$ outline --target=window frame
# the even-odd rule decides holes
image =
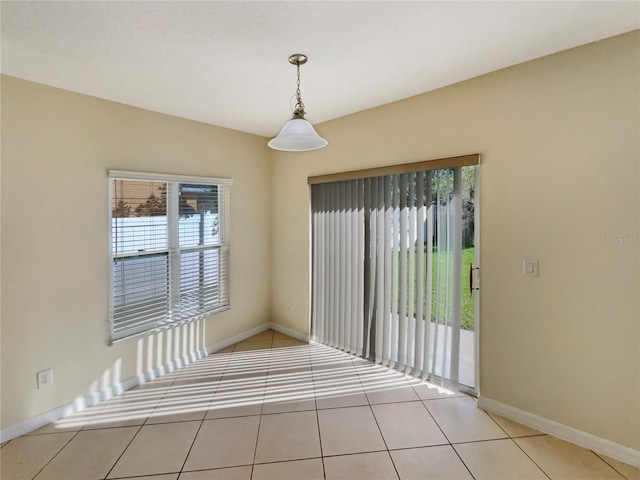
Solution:
[[[198,320],[231,308],[231,303],[229,291],[230,211],[230,188],[233,184],[232,179],[113,170],[108,170],[109,192],[109,258],[110,262],[109,297],[109,345],[129,339],[143,336]],[[114,180],[162,182],[166,183],[166,247],[142,252],[119,253],[114,252],[113,220],[120,217],[113,217]],[[114,322],[114,313],[116,305],[116,294],[114,282],[114,264],[118,259],[130,257],[151,257],[164,254],[167,259],[167,288],[165,320],[149,321],[149,325],[144,325],[119,332],[115,332],[119,322]],[[198,309],[192,314],[185,315],[181,310],[173,310],[172,306],[181,293],[181,276],[180,272],[182,253],[205,252],[210,250],[219,250],[217,286],[222,292],[221,296],[227,300],[213,308]],[[180,246],[179,233],[180,229],[179,198],[180,185],[192,185],[216,186],[218,198],[218,241],[195,246],[191,245]]]

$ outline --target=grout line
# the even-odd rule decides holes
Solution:
[[[183,471],[188,459],[195,444],[204,422],[204,417],[203,417],[197,430],[190,447],[185,458],[181,467],[180,466],[179,475],[183,472]]]
[[[593,453],[605,463],[615,471],[626,480],[631,480],[621,472],[614,466],[604,458],[603,459],[602,455],[592,450],[592,454]]]
[[[311,371],[311,378],[312,384],[314,388],[314,402],[316,407],[315,410],[315,414],[317,423],[319,444],[320,446],[320,455],[323,473],[323,478],[326,480],[326,472],[324,462],[324,456],[322,440],[319,420],[319,416],[317,399],[315,393],[315,382],[313,376],[313,368]],[[311,357],[310,359],[311,368],[312,366]]]
[[[550,480],[551,480],[551,478],[543,468],[539,465],[538,464],[514,439],[510,437],[511,441],[516,445],[518,449],[520,449],[531,462]]]
[[[104,478],[108,478],[110,473],[115,467],[130,446],[137,437],[143,427],[143,425],[139,425],[138,429],[126,446],[108,471]]]
[[[356,367],[354,363],[353,365],[354,369],[366,398],[369,405],[368,406],[371,413],[373,417],[385,447],[385,450],[389,459],[390,460],[395,472],[398,479],[400,479],[400,475],[394,461],[390,451],[389,447],[382,431],[380,425],[373,409],[373,406],[368,396],[364,385]],[[414,392],[413,388],[409,385]]]
[[[451,441],[442,428],[436,419],[430,411],[424,400],[421,402],[428,414],[434,422],[435,424],[441,432],[447,441],[449,445],[453,445]]]
[[[46,462],[44,466],[31,478],[34,479],[56,458],[70,443],[80,432],[81,431],[77,431],[53,456],[50,460]]]
[[[476,478],[471,471],[469,467],[464,461],[457,450],[455,448],[453,444],[450,444],[451,449],[452,449],[461,462],[467,470],[472,478],[475,480]]]
[[[262,415],[264,408],[266,397],[267,392],[266,392],[268,381],[269,373],[271,362],[271,354],[272,348],[270,348],[269,353],[268,360],[266,368],[266,372],[263,391],[259,417],[258,426],[255,442],[254,451],[252,462],[250,479],[253,479],[255,460],[256,460],[258,443],[260,434],[262,419]],[[271,337],[271,347],[273,344],[273,331]]]

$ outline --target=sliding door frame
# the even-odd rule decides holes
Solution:
[[[382,268],[377,268],[375,262],[386,264],[391,260],[378,253],[381,245],[388,251],[391,240],[388,232],[378,238],[370,238],[370,228],[358,233],[355,228],[342,229],[344,238],[334,239],[340,241],[340,269],[344,270],[344,265],[352,261],[345,245],[355,235],[359,235],[360,252],[364,254],[369,251],[373,264],[371,269],[364,270],[364,277],[359,284],[370,283],[376,285],[379,291],[371,298],[366,292],[370,287],[358,292],[355,299],[348,294],[341,296],[336,285],[328,285],[331,281],[321,272],[316,271],[318,256],[314,242],[314,230],[318,228],[313,211],[313,189],[310,188],[310,287],[311,308],[310,312],[310,322],[320,320],[317,309],[324,308],[313,299],[315,282],[321,281],[329,288],[328,293],[334,299],[332,304],[334,313],[329,329],[324,324],[324,333],[328,330],[340,329],[340,336],[328,335],[334,339],[327,344],[341,350],[352,350],[353,341],[348,338],[357,335],[357,351],[350,352],[363,357],[368,357],[371,350],[375,351],[375,362],[405,371],[408,363],[422,367],[422,377],[429,362],[427,349],[421,363],[418,358],[418,348],[415,336],[422,337],[423,332],[417,329],[412,335],[416,351],[409,347],[407,332],[400,329],[387,329],[382,326],[390,320],[380,313],[387,311],[389,303],[393,304],[404,292],[397,292],[390,288],[388,278],[371,278],[372,274],[381,277]],[[407,223],[413,225],[417,219],[406,217],[405,205],[401,204],[390,208],[382,208],[385,198],[399,187],[401,191],[400,198],[404,199],[408,193],[418,193],[404,190],[416,188],[411,181],[404,188],[381,178],[399,174],[408,177],[423,176],[427,186],[427,192],[431,190],[431,171],[446,169],[453,169],[455,178],[453,197],[456,203],[453,207],[456,214],[453,229],[453,241],[455,245],[462,245],[462,239],[461,194],[461,167],[480,165],[480,154],[470,154],[461,156],[363,169],[359,170],[332,173],[307,177],[309,186],[358,179],[358,193],[345,186],[336,187],[332,199],[328,200],[329,206],[332,211],[334,226],[346,227],[349,222],[348,214],[343,212],[337,213],[338,198],[358,197],[358,206],[363,207],[358,216],[364,225],[370,225],[365,221],[398,224],[402,233]],[[476,168],[474,189],[475,195],[474,224],[474,257],[472,269],[472,282],[469,286],[472,290],[474,305],[474,386],[467,386],[459,383],[460,339],[460,302],[453,313],[452,337],[451,341],[457,345],[457,355],[452,355],[450,361],[450,382],[462,391],[476,395],[479,391],[479,361],[480,355],[479,332],[480,324],[479,311],[480,305],[479,290],[480,234],[479,222],[480,213],[479,170]],[[365,305],[358,314],[364,316],[364,324],[369,328],[364,332],[354,332],[356,325],[356,318],[351,318],[348,326],[343,322],[338,322],[338,317],[348,305],[352,316],[358,305]],[[400,265],[392,265],[400,270],[400,275],[408,275],[413,278],[418,272],[413,271],[414,259],[411,254],[408,263],[406,258],[400,256]],[[417,217],[419,224],[432,218],[431,206],[425,205],[425,208],[409,214]],[[429,284],[431,275],[427,275],[427,285],[420,285],[419,292],[425,287],[426,301],[426,308],[430,310],[431,306],[430,296],[432,291]],[[427,252],[431,252],[431,233],[426,240],[422,232],[413,232],[410,237],[425,241]],[[454,295],[460,298],[462,287],[459,274],[453,280]],[[461,261],[461,252],[457,251],[453,259],[455,271],[460,271]],[[429,343],[429,322],[424,327],[424,341]],[[369,194],[360,199],[360,191],[366,184]],[[389,343],[386,335],[391,335],[391,352],[386,351],[386,347]],[[400,324],[408,322],[408,318],[398,318]],[[399,235],[398,241],[407,243],[403,235]],[[423,312],[410,310],[409,314],[416,315]],[[376,207],[376,214],[372,213],[372,209],[364,207]],[[322,231],[325,239],[329,233]],[[430,233],[434,225],[428,225]],[[401,317],[407,312],[399,311]],[[437,378],[433,372],[430,376]],[[412,297],[409,304],[413,305]],[[381,231],[376,228],[373,232]],[[421,279],[422,275],[415,277]]]

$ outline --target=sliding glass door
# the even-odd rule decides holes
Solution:
[[[477,264],[478,218],[476,166],[462,166],[316,184],[312,185],[313,259],[312,337],[316,341],[423,378],[450,384],[474,391],[477,387],[477,293]]]

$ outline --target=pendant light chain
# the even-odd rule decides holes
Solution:
[[[296,100],[297,102],[295,108],[294,114],[296,113],[302,116],[306,113],[304,110],[304,104],[301,97],[301,91],[300,87],[301,83],[300,78],[300,65],[301,64],[297,63],[297,81]]]

